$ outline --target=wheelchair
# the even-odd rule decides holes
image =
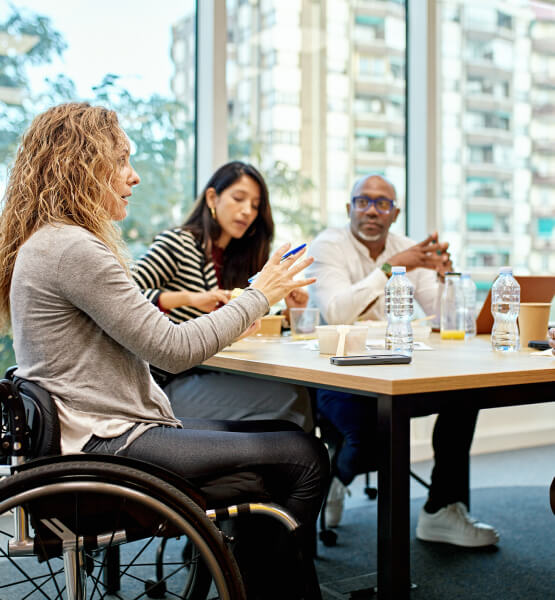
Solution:
[[[231,550],[233,539],[224,533],[225,522],[243,515],[264,515],[275,519],[293,533],[299,526],[295,518],[279,505],[257,500],[256,474],[238,473],[236,479],[253,480],[251,502],[231,492],[225,477],[214,481],[214,489],[220,491],[209,498],[185,479],[156,465],[133,459],[101,454],[60,455],[60,429],[55,405],[49,394],[36,384],[14,376],[14,366],[0,382],[1,431],[0,443],[0,600],[36,598],[79,600],[109,597],[123,598],[179,598],[189,600],[204,600],[208,597],[231,600],[244,600],[246,596],[241,574]]]

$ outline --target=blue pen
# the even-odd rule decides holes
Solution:
[[[307,246],[305,242],[297,247],[293,249],[292,249],[286,253],[281,257],[280,262],[282,262],[289,257],[297,253]],[[256,273],[256,274],[249,278],[248,281],[249,284],[253,282],[259,274],[260,273]]]

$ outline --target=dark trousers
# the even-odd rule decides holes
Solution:
[[[227,475],[251,471],[261,476],[265,490],[271,499],[286,507],[302,523],[293,540],[290,535],[286,535],[282,526],[262,519],[239,519],[236,526],[239,531],[236,556],[245,580],[249,599],[264,600],[322,600],[312,557],[314,526],[321,506],[329,475],[329,458],[324,445],[316,438],[291,422],[274,420],[256,421],[221,421],[197,419],[182,419],[183,429],[160,425],[146,431],[119,453],[123,456],[138,458],[166,468],[196,483],[209,498],[214,489],[209,483]],[[117,453],[129,437],[129,431],[117,438],[105,439],[93,435],[83,448],[86,453]],[[250,484],[239,479],[236,483],[235,493],[249,490]]]
[[[431,474],[431,487],[425,509],[433,513],[451,503],[462,501],[468,506],[469,500],[469,454],[479,410],[456,406],[440,411],[436,420],[432,439],[435,463]],[[343,443],[335,459],[334,472],[346,486],[359,474],[377,468],[376,426],[377,422],[377,402],[375,398],[325,390],[317,390],[317,412],[335,427],[343,438]]]

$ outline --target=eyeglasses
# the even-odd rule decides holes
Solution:
[[[352,202],[356,209],[360,211],[365,211],[369,209],[370,205],[373,205],[378,212],[384,214],[390,213],[394,206],[394,201],[385,197],[371,198],[365,195],[360,195],[352,198]]]

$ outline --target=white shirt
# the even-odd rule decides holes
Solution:
[[[383,320],[385,315],[384,287],[388,279],[380,267],[396,254],[403,251],[417,243],[405,236],[388,233],[384,250],[375,260],[371,257],[368,248],[355,238],[351,231],[350,224],[343,228],[330,228],[325,230],[316,237],[309,248],[308,255],[314,257],[314,263],[307,268],[306,277],[316,277],[317,281],[310,287],[311,304],[318,307],[324,320],[330,324],[350,324],[357,320]],[[430,269],[418,268],[406,272],[415,289],[415,298],[427,315],[435,314],[439,315],[439,303],[443,285],[437,281],[436,272]]]

